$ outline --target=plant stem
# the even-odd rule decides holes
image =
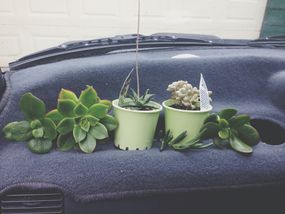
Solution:
[[[136,48],[136,72],[137,88],[137,94],[139,98],[140,95],[140,86],[139,69],[138,55],[139,47],[139,41],[140,25],[140,0],[138,0],[138,16],[137,31]]]

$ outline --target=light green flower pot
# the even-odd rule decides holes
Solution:
[[[112,102],[114,111],[114,115],[118,122],[118,127],[115,132],[115,137],[114,142],[117,148],[124,150],[143,150],[150,149],[152,146],[154,136],[159,116],[161,109],[162,111],[162,106],[159,104],[151,101],[152,105],[157,106],[157,109],[150,111],[141,111],[126,109],[118,106],[118,99]]]
[[[187,137],[182,141],[180,142],[184,142],[192,140],[199,132],[202,126],[204,121],[206,118],[210,113],[212,109],[212,107],[207,111],[198,111],[182,110],[170,107],[170,106],[174,104],[172,100],[166,100],[168,101],[164,101],[162,105],[163,105],[165,113],[165,130],[170,130],[172,133],[174,137],[176,137],[180,134],[185,131],[187,131]]]

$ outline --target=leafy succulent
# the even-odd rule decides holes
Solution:
[[[111,107],[111,102],[106,100],[102,100],[98,97],[97,93],[93,87],[87,85],[87,88],[81,92],[79,98],[71,91],[64,89],[61,90],[58,99],[57,109],[53,110],[47,114],[47,117],[54,121],[56,125],[56,130],[58,131],[59,135],[57,139],[57,146],[62,151],[67,151],[78,146],[84,153],[92,153],[95,149],[98,140],[104,139],[108,137],[108,132],[116,129],[117,125],[116,119],[107,113]]]
[[[186,81],[184,81],[180,80],[180,81],[173,82],[173,83],[169,85],[167,89],[171,94],[171,99],[175,101],[175,104],[179,107],[183,109],[190,110],[199,110],[200,108],[200,95],[199,90],[195,87],[194,87]],[[209,90],[209,97],[212,93],[211,90],[210,92]]]
[[[46,116],[46,107],[43,101],[36,97],[30,93],[26,93],[21,97],[20,102],[20,108],[24,115],[25,119],[24,121],[20,121],[12,122],[6,125],[3,129],[4,134],[6,139],[13,141],[26,142],[28,147],[32,152],[37,153],[46,153],[51,150],[53,145],[52,142],[57,136],[56,127],[55,123],[51,119]]]
[[[260,139],[259,133],[254,127],[250,125],[250,116],[243,114],[237,115],[237,110],[233,109],[224,109],[218,113],[214,113],[208,116],[204,122],[199,134],[190,142],[183,144],[177,144],[177,147],[174,149],[181,150],[187,149],[191,147],[192,143],[199,142],[206,139],[213,139],[213,144],[221,148],[228,146],[234,150],[241,153],[253,153],[252,145],[253,146],[259,143]]]
[[[142,96],[141,96],[132,89],[131,88],[132,93],[130,94],[128,93],[129,91],[130,86],[131,82],[132,74],[134,70],[133,68],[125,80],[120,92],[119,99],[119,106],[125,108],[136,110],[141,110],[143,111],[148,110],[152,110],[157,108],[155,106],[151,104],[152,98],[153,100],[154,94],[149,94],[149,90],[148,88]]]
[[[166,146],[170,147],[176,150],[182,150],[182,148],[186,146],[183,145],[187,145],[187,149],[201,149],[209,147],[213,145],[213,143],[210,143],[204,144],[197,140],[186,141],[185,143],[181,142],[187,137],[187,131],[185,131],[180,134],[176,137],[174,138],[170,130],[167,130],[164,135],[160,140],[161,144],[160,151],[163,151],[165,147]]]

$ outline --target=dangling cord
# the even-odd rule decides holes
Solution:
[[[139,41],[140,25],[140,0],[138,0],[138,16],[137,31],[136,48],[136,72],[137,88],[137,94],[139,98],[140,95],[140,85],[139,68],[138,56],[139,46]]]

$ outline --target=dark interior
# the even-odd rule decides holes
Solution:
[[[148,151],[122,151],[115,149],[111,138],[109,144],[99,145],[96,151],[89,155],[74,151],[64,153],[55,150],[48,154],[42,155],[34,155],[21,143],[9,142],[0,136],[0,194],[3,198],[6,193],[15,188],[20,191],[23,186],[25,191],[45,191],[51,184],[64,194],[66,213],[94,213],[95,210],[99,213],[134,213],[158,213],[162,210],[166,213],[172,213],[180,207],[181,213],[213,212],[217,211],[226,213],[232,207],[241,212],[246,208],[263,211],[270,210],[285,210],[281,198],[284,198],[285,162],[285,49],[242,47],[174,47],[140,51],[141,82],[143,89],[149,88],[156,96],[156,101],[161,102],[169,97],[166,89],[169,83],[178,80],[186,80],[197,86],[202,72],[209,89],[213,91],[213,106],[215,112],[227,107],[235,107],[242,113],[250,114],[253,119],[252,124],[260,131],[262,142],[255,146],[253,155],[241,155],[230,150],[210,149],[182,153],[169,150],[159,153],[159,142],[155,143],[154,147]],[[31,92],[45,101],[49,110],[56,106],[56,99],[60,88],[71,89],[78,94],[88,85],[93,85],[102,99],[116,99],[123,80],[134,65],[135,53],[131,51],[111,52],[100,56],[76,57],[8,72],[4,75],[7,86],[0,101],[0,129],[9,122],[23,119],[18,107],[19,97],[26,92]],[[161,115],[158,130],[163,128],[163,115]]]

